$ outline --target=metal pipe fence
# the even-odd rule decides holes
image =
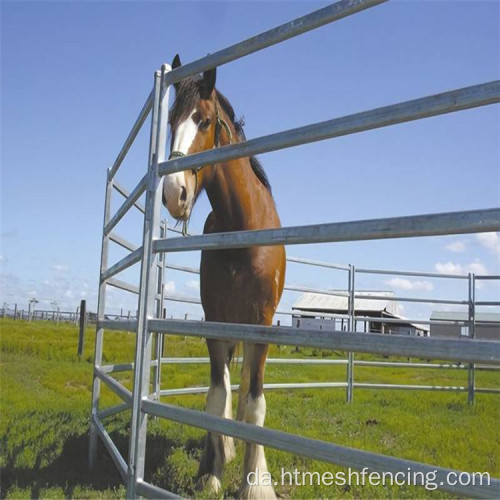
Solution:
[[[226,63],[381,3],[385,0],[343,0],[329,6],[171,71],[167,64],[155,73],[153,87],[115,162],[107,174],[103,231],[91,419],[89,458],[91,464],[95,462],[97,437],[103,441],[127,485],[127,498],[141,496],[176,498],[174,494],[144,481],[144,471],[148,414],[164,418],[293,453],[343,466],[382,472],[407,470],[436,473],[441,490],[473,497],[495,497],[500,487],[500,480],[492,479],[488,485],[462,486],[448,484],[446,477],[453,470],[341,446],[242,423],[159,402],[158,398],[167,393],[161,389],[159,377],[163,334],[176,334],[204,338],[261,342],[264,335],[268,343],[340,350],[348,353],[348,373],[346,382],[326,382],[327,387],[346,387],[349,401],[354,388],[395,389],[389,384],[363,384],[354,382],[354,366],[361,361],[353,359],[356,352],[462,362],[468,364],[469,386],[453,388],[473,395],[475,364],[500,365],[500,343],[475,340],[474,276],[469,276],[470,299],[459,303],[469,306],[468,324],[471,339],[449,340],[356,332],[355,305],[355,268],[330,265],[348,272],[348,331],[322,331],[284,327],[173,320],[163,319],[163,270],[168,266],[161,255],[170,252],[240,248],[256,245],[269,245],[351,241],[470,233],[500,230],[500,209],[491,209],[290,227],[273,230],[247,231],[167,239],[161,228],[161,176],[203,165],[280,149],[442,114],[500,102],[500,81],[490,82],[388,106],[290,130],[168,161],[164,157],[167,128],[169,88],[172,84],[188,76]],[[131,193],[116,183],[115,176],[130,147],[149,114],[151,119],[148,171]],[[111,367],[101,363],[105,329],[136,332],[136,350],[133,364]],[[105,315],[106,289],[109,284],[138,294],[138,317],[134,320],[111,321]],[[102,419],[125,409],[131,409],[131,418],[128,462],[123,458],[103,426]],[[142,246],[136,247],[112,231],[132,206],[144,213]],[[119,272],[141,262],[140,282],[137,288],[114,278]],[[101,381],[123,400],[122,404],[102,409],[99,404]],[[109,374],[132,367],[134,371],[133,390],[129,391]],[[131,252],[126,257],[111,265],[107,261],[110,240]],[[126,198],[115,214],[111,214],[110,203],[113,190]],[[151,368],[155,369],[152,394],[149,389]],[[425,390],[453,390],[448,387],[431,386]],[[137,200],[145,191],[146,198],[144,207]],[[152,359],[154,337],[156,361]]]

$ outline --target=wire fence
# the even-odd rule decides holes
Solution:
[[[188,76],[229,62],[315,28],[380,4],[384,0],[343,0],[174,70],[166,65],[154,75],[154,85],[123,147],[108,174],[106,189],[91,420],[90,463],[95,461],[97,436],[102,440],[127,485],[127,497],[132,498],[139,496],[175,498],[174,494],[144,481],[147,423],[149,414],[281,450],[343,466],[380,472],[398,472],[409,469],[423,474],[415,478],[414,484],[422,486],[425,473],[434,473],[440,489],[451,493],[474,497],[496,497],[500,488],[500,480],[492,479],[488,484],[474,485],[450,484],[447,479],[450,469],[337,445],[230,420],[161,402],[158,381],[161,356],[162,335],[172,333],[208,339],[219,339],[260,343],[264,337],[269,344],[305,346],[348,352],[347,388],[354,388],[354,353],[368,353],[467,363],[469,376],[468,393],[474,385],[475,364],[500,365],[500,343],[475,339],[474,297],[462,304],[472,310],[468,319],[470,333],[468,339],[443,339],[355,332],[354,322],[355,305],[354,288],[355,268],[348,269],[348,330],[321,331],[304,328],[266,326],[162,319],[162,305],[164,300],[163,273],[166,253],[272,245],[371,240],[471,233],[500,230],[500,209],[492,209],[331,223],[266,230],[167,238],[165,228],[161,223],[161,176],[199,166],[276,150],[409,121],[500,102],[500,81],[489,82],[326,121],[167,161],[164,147],[167,135],[169,88],[175,83]],[[115,369],[102,364],[104,329],[136,331],[135,361],[120,368],[134,370],[133,390],[129,390],[110,375]],[[115,275],[141,261],[141,274],[139,287],[119,282],[122,289],[139,294],[138,320],[111,321],[104,318],[106,287],[117,284]],[[130,193],[118,187],[114,178],[129,148],[151,112],[150,146],[147,173]],[[131,418],[128,462],[123,458],[102,423],[104,417],[131,407]],[[113,232],[120,219],[133,207],[140,208],[145,218],[142,245],[138,248]],[[123,404],[103,409],[99,407],[101,381],[123,400]],[[108,249],[110,240],[131,251],[127,256],[112,265],[108,264]],[[113,216],[109,207],[113,190],[125,197],[125,201]],[[151,393],[149,388],[151,367],[153,371],[155,392]],[[138,198],[146,192],[145,206],[138,204]]]

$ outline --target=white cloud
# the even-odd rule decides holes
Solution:
[[[193,280],[188,280],[186,283],[186,287],[190,289],[198,291],[200,285],[199,280],[195,279],[191,279]]]
[[[493,232],[486,233],[482,233],[476,234],[476,238],[481,245],[489,250],[500,260],[500,238],[499,233]]]
[[[438,273],[447,274],[465,274],[464,267],[460,264],[454,263],[450,261],[449,261],[445,263],[437,263],[435,264],[435,268]]]
[[[164,285],[164,290],[167,294],[170,293],[174,293],[175,291],[175,282],[173,281],[167,281]]]
[[[443,263],[435,263],[435,269],[438,273],[447,274],[466,274],[470,273],[481,274],[488,274],[488,271],[485,265],[478,259],[468,264],[463,265],[459,263],[455,263],[450,261]]]
[[[59,264],[53,264],[55,265],[51,265],[50,268],[51,270],[57,273],[65,273],[69,271],[69,268],[66,266]]]
[[[470,263],[467,267],[468,271],[475,274],[488,274],[488,271],[485,265],[480,262],[477,258],[474,262]]]
[[[466,247],[465,243],[464,242],[460,240],[456,240],[456,241],[451,242],[446,245],[445,246],[446,249],[456,253],[460,253],[465,251]]]
[[[428,281],[420,280],[422,281],[416,280],[414,281],[403,278],[393,278],[385,282],[389,286],[399,289],[408,290],[422,290],[429,291],[435,289],[432,283]]]

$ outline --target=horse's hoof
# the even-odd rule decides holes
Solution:
[[[268,485],[251,485],[245,484],[240,491],[239,495],[241,499],[250,500],[274,500],[277,498],[274,490],[272,486]]]
[[[199,478],[196,485],[196,489],[200,491],[205,489],[212,494],[218,494],[222,488],[220,480],[215,475],[209,474],[205,474]]]

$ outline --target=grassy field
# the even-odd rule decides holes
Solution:
[[[87,467],[88,425],[94,334],[92,327],[87,330],[84,360],[76,357],[78,330],[74,325],[0,320],[1,336],[1,409],[0,432],[1,498],[124,498],[125,491],[120,478],[103,447],[99,449],[98,463],[92,472]],[[500,476],[500,433],[498,427],[500,400],[496,395],[477,395],[475,407],[468,407],[465,393],[449,393],[355,390],[353,404],[346,405],[344,389],[267,391],[267,427],[377,452],[462,470],[488,472],[493,476]],[[203,431],[160,420],[150,422],[147,447],[146,480],[184,496],[208,497],[194,491],[193,481],[203,443]],[[340,497],[345,498],[449,498],[447,494],[415,487],[278,485],[277,493],[286,498]],[[356,382],[402,383],[439,385],[466,385],[467,371],[355,367]],[[345,381],[345,367],[325,366],[269,365],[267,369],[266,382]],[[268,464],[275,480],[281,478],[281,471],[313,471],[334,473],[344,469],[278,451],[267,449]],[[208,365],[164,366],[162,389],[208,384]],[[104,359],[108,362],[129,362],[133,359],[134,335],[109,331],[105,337]],[[207,356],[205,344],[201,340],[167,337],[164,356]],[[241,478],[243,447],[239,443],[237,458],[228,465],[224,477],[225,497],[236,496]],[[123,455],[127,456],[127,432],[129,413],[108,418],[106,426]],[[279,352],[274,346],[271,353],[272,357],[337,357],[341,353],[323,352],[307,348],[296,354],[291,347]],[[203,409],[205,395],[168,397],[169,402],[196,409]],[[499,373],[477,372],[477,387],[500,387]],[[118,398],[104,387],[102,407],[120,402]],[[118,378],[130,387],[132,374],[124,371]],[[239,366],[232,367],[232,383],[238,383]]]

